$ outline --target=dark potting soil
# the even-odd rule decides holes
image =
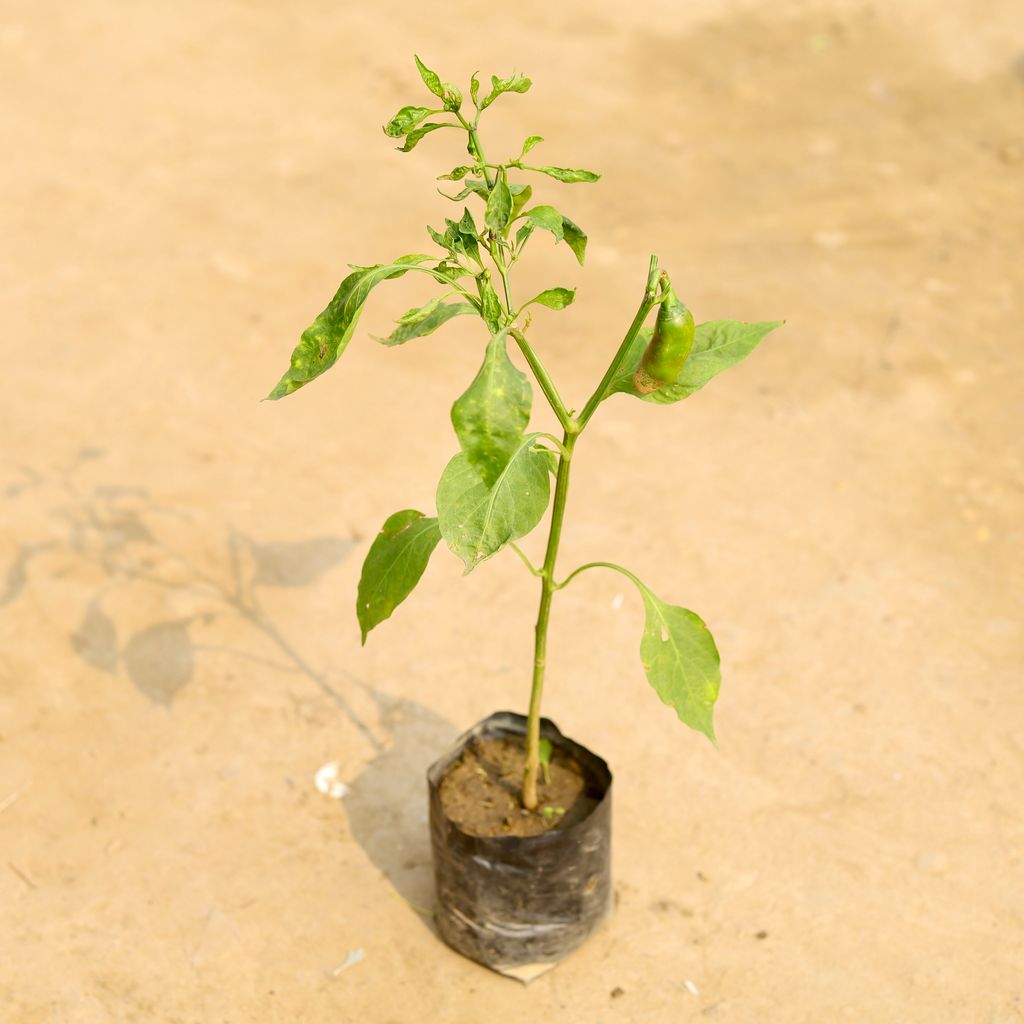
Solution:
[[[524,739],[520,738],[478,737],[470,742],[460,758],[448,770],[440,784],[441,804],[446,817],[465,833],[482,837],[538,835],[555,828],[568,826],[585,818],[597,802],[589,793],[582,769],[570,755],[555,747],[549,768],[549,780],[539,779],[537,812],[529,812],[521,804],[520,796],[525,763]]]

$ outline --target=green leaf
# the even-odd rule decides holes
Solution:
[[[563,237],[570,248],[574,253],[580,265],[584,265],[585,254],[587,243],[587,235],[572,221],[563,215],[562,220]]]
[[[478,240],[478,232],[473,218],[468,208],[464,208],[464,214],[457,226],[459,234],[458,242],[462,252],[482,267],[483,265],[480,254]]]
[[[528,223],[520,227],[517,232],[515,241],[517,249],[521,250],[525,243],[535,230],[534,225]]]
[[[461,108],[462,102],[462,95],[460,90],[454,85],[450,83],[443,83],[444,90],[443,94],[444,106],[445,110],[453,112],[457,111]]]
[[[428,122],[428,123],[410,131],[406,137],[403,145],[396,148],[401,152],[410,152],[424,136],[438,129],[449,127],[457,127],[454,125],[443,123]]]
[[[517,218],[532,195],[532,187],[528,185],[521,185],[510,185],[510,189],[513,199],[511,219]]]
[[[470,89],[471,99],[475,106],[479,106],[478,101],[480,84],[477,73],[475,73],[471,76],[470,85]]]
[[[640,654],[646,677],[664,704],[674,708],[681,721],[716,743],[711,715],[721,686],[720,659],[714,640],[702,619],[691,610],[663,602],[634,574],[622,567],[611,563],[597,563],[619,572],[631,580],[640,592],[645,607],[645,624],[640,646]]]
[[[520,159],[533,149],[538,144],[544,141],[543,137],[533,135],[526,139],[521,150]]]
[[[276,400],[292,393],[311,381],[333,366],[351,339],[369,292],[380,282],[402,276],[413,266],[435,258],[427,255],[415,254],[399,258],[395,263],[362,268],[347,276],[327,307],[303,333],[291,356],[290,367],[267,398]]]
[[[550,499],[550,481],[547,456],[534,447],[538,434],[524,436],[493,486],[488,488],[467,456],[461,452],[450,461],[443,473],[437,489],[438,519],[442,535],[451,550],[463,560],[467,574],[479,563],[492,556],[508,543],[528,534],[541,521]]]
[[[662,602],[642,583],[634,577],[634,581],[640,590],[645,608],[645,623],[640,649],[641,660],[648,679],[663,703],[672,707],[683,722],[715,742],[712,718],[721,683],[719,654],[712,636],[702,619],[690,610]]]
[[[461,165],[456,167],[450,172],[446,174],[438,176],[437,180],[445,180],[458,181],[464,178],[473,171],[473,167],[469,166]]]
[[[546,167],[526,167],[522,169],[536,171],[548,175],[563,183],[596,182],[601,178],[600,174],[586,170],[544,166]]]
[[[437,518],[426,518],[421,512],[409,509],[397,512],[388,518],[371,546],[363,565],[357,591],[356,610],[361,630],[361,640],[364,645],[369,631],[391,616],[395,608],[408,596],[422,576],[431,555],[441,537]]]
[[[541,205],[526,211],[525,215],[532,224],[550,232],[555,236],[556,242],[561,241],[564,236],[563,221],[562,215],[553,207],[548,205]]]
[[[489,280],[477,277],[477,283],[482,305],[481,314],[492,335],[498,333],[501,327],[502,309],[499,299]]]
[[[540,304],[554,310],[562,310],[573,302],[575,295],[575,289],[557,288],[545,290],[524,305]]]
[[[476,308],[469,303],[443,303],[438,299],[417,310],[410,310],[399,322],[398,328],[387,337],[374,336],[376,341],[388,347],[395,347],[415,338],[427,336],[451,319],[457,316],[477,313]],[[407,319],[414,313],[424,313],[419,318]]]
[[[512,211],[512,196],[506,182],[504,170],[502,168],[488,198],[486,207],[485,220],[487,227],[497,232],[502,232],[511,219]]]
[[[655,404],[670,404],[680,401],[700,389],[717,374],[741,361],[752,352],[765,336],[782,325],[784,321],[746,323],[738,321],[721,320],[703,323],[696,327],[694,343],[690,355],[676,380],[652,393],[640,395],[633,385],[633,372],[640,362],[652,334],[652,328],[645,328],[639,332],[615,377],[608,388],[605,397],[618,392],[629,394]]]
[[[532,399],[532,390],[528,378],[511,363],[506,350],[506,331],[500,331],[490,338],[481,368],[467,390],[456,400],[451,411],[451,418],[463,452],[489,488],[493,485],[517,448],[529,422]]]
[[[428,108],[412,106],[405,106],[384,126],[383,130],[386,135],[393,138],[399,138],[403,136],[435,111]]]
[[[414,55],[415,62],[421,76],[428,89],[439,98],[444,99],[444,88],[438,75],[426,67],[418,57]]]
[[[500,95],[507,92],[525,93],[533,85],[531,80],[518,72],[513,72],[512,77],[500,80],[497,76],[491,75],[492,91],[479,106],[480,110],[486,109]]]

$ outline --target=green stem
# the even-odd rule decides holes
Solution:
[[[580,429],[558,392],[550,376],[534,350],[520,330],[513,328],[509,332],[519,346],[537,381],[566,434],[576,436]]]
[[[551,521],[544,563],[541,572],[541,595],[535,631],[534,666],[528,715],[526,741],[526,765],[523,784],[522,803],[527,810],[534,811],[538,805],[537,784],[540,765],[539,752],[540,736],[539,732],[540,712],[546,665],[547,637],[551,604],[554,591],[554,574],[566,506],[571,460],[577,434],[567,430],[563,442],[563,451],[559,458]]]
[[[584,407],[578,418],[579,430],[583,429],[589,421],[619,369],[637,334],[657,302],[658,268],[658,258],[653,254],[650,258],[648,279],[643,299],[635,317],[600,383]]]
[[[508,546],[517,554],[531,574],[538,577],[541,577],[541,571],[537,569],[526,555],[514,542],[510,542]]]
[[[580,566],[576,569],[562,582],[552,584],[554,590],[560,590],[566,587],[576,576],[585,571],[594,568],[608,568],[620,573],[628,578],[641,589],[645,589],[636,576],[628,570],[616,564],[602,561],[594,561]]]

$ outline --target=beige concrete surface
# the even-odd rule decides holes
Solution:
[[[4,381],[0,425],[0,1016],[8,1024],[291,1022],[629,1022],[1019,1024],[1024,1020],[1024,713],[1020,619],[1024,140],[1024,17],[1015,3],[521,3],[5,2],[0,5],[0,300]],[[542,239],[521,286],[579,285],[576,307],[536,316],[533,337],[570,401],[582,402],[631,319],[654,250],[700,318],[788,319],[748,361],[678,407],[655,409],[620,396],[605,404],[579,448],[561,564],[604,558],[628,564],[661,595],[700,612],[724,654],[718,750],[683,728],[649,691],[637,658],[642,609],[617,579],[590,573],[557,597],[546,710],[570,734],[606,755],[615,772],[616,916],[584,949],[527,989],[457,958],[430,931],[423,769],[455,733],[496,708],[525,706],[536,587],[510,554],[462,579],[458,560],[440,549],[419,590],[361,649],[352,607],[362,557],[385,516],[404,506],[432,510],[434,483],[455,446],[447,409],[475,373],[483,340],[468,318],[400,351],[369,340],[424,292],[407,279],[375,292],[353,345],[330,375],[284,402],[261,404],[299,334],[347,271],[428,245],[422,228],[450,212],[432,182],[463,155],[441,132],[400,156],[379,129],[399,105],[420,100],[413,50],[451,79],[523,68],[536,86],[495,106],[488,137],[495,153],[540,133],[550,162],[603,170],[600,185],[538,189],[591,235],[587,269]],[[343,801],[319,793],[313,775],[331,761],[351,791]]]

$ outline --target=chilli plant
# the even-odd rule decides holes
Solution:
[[[475,73],[469,82],[471,113],[458,87],[443,81],[416,57],[416,66],[432,98],[427,106],[405,106],[383,127],[387,137],[404,140],[399,150],[407,153],[429,134],[448,128],[464,134],[469,159],[437,179],[460,184],[448,199],[464,207],[459,218],[446,218],[444,230],[426,229],[440,252],[407,254],[387,263],[353,267],[324,311],[305,330],[271,399],[290,395],[332,367],[350,342],[367,298],[377,284],[414,272],[428,278],[441,292],[398,318],[394,331],[377,341],[391,348],[431,334],[454,317],[470,315],[481,319],[488,338],[479,371],[452,407],[451,419],[461,449],[445,467],[437,488],[435,517],[409,508],[389,516],[368,552],[358,586],[356,610],[363,640],[412,592],[440,539],[463,561],[466,572],[508,547],[540,582],[522,795],[525,808],[536,810],[538,773],[549,752],[538,734],[550,611],[554,595],[585,570],[602,567],[624,574],[640,591],[646,616],[639,652],[647,678],[663,702],[673,707],[682,721],[715,741],[711,715],[720,687],[719,655],[709,630],[695,612],[660,600],[633,572],[609,562],[590,562],[557,579],[556,566],[575,448],[602,401],[619,392],[658,406],[679,402],[747,355],[781,321],[753,323],[719,320],[696,325],[652,255],[642,301],[602,379],[579,411],[565,403],[528,335],[531,306],[561,311],[574,301],[575,289],[552,286],[524,302],[513,299],[512,274],[538,231],[549,233],[583,265],[588,235],[570,218],[548,203],[532,205],[534,185],[549,180],[568,184],[597,182],[597,172],[538,163],[530,154],[544,140],[528,136],[518,154],[496,163],[486,157],[479,129],[482,114],[505,93],[526,93],[532,81],[518,72],[505,79],[494,76],[486,93]],[[562,437],[530,430],[532,383],[508,356],[510,340],[519,350],[560,425]],[[543,564],[536,568],[515,542],[539,525],[551,503],[551,515]],[[464,201],[478,203],[475,214]],[[645,326],[657,307],[654,325]]]

